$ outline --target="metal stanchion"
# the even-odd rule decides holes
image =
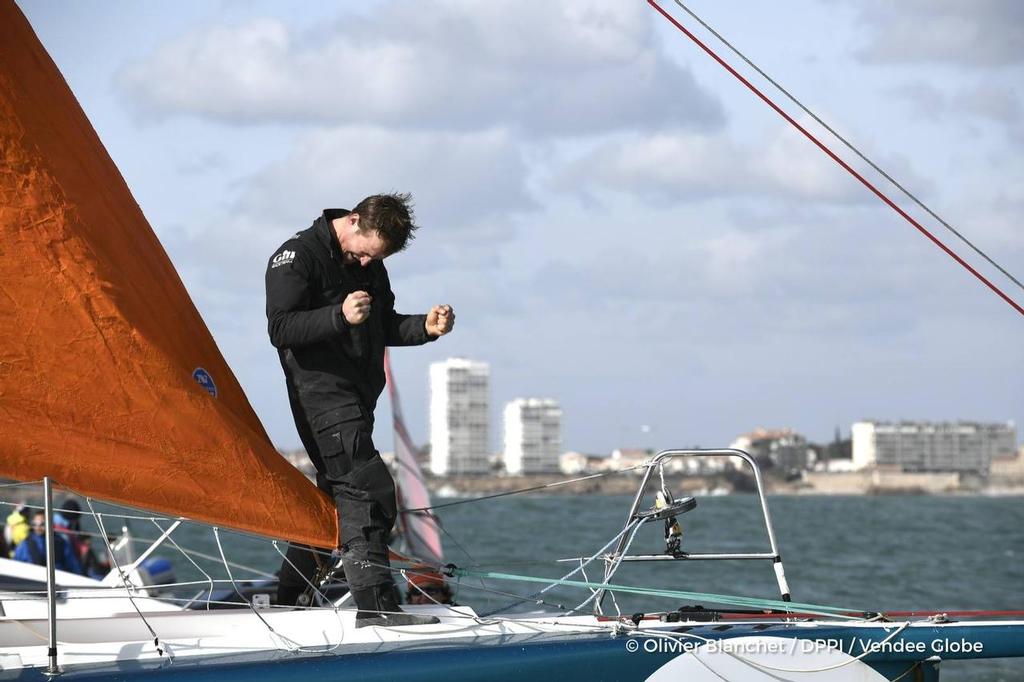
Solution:
[[[44,491],[45,533],[47,578],[48,626],[49,633],[48,648],[48,663],[44,674],[48,676],[56,676],[62,673],[57,663],[57,654],[55,568],[56,561],[55,552],[55,539],[53,521],[52,484],[50,477],[44,477],[43,481]]]

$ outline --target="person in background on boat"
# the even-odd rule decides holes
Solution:
[[[60,531],[69,541],[81,567],[82,575],[101,580],[109,572],[110,567],[108,562],[100,560],[91,546],[91,538],[81,528],[81,508],[75,499],[67,498],[60,505],[61,511],[54,514],[54,521],[55,529]]]
[[[271,255],[266,272],[268,331],[284,370],[290,406],[300,439],[316,469],[318,486],[334,498],[339,512],[342,566],[357,608],[356,627],[371,625],[397,626],[438,622],[435,618],[401,613],[389,565],[387,539],[397,517],[395,482],[372,442],[374,409],[385,384],[384,347],[422,345],[451,332],[455,317],[450,305],[436,305],[427,314],[407,315],[394,311],[395,298],[382,260],[404,249],[417,228],[408,193],[367,196],[351,210],[325,209],[309,228],[291,237]],[[291,544],[281,568],[277,604],[299,604],[318,569],[320,555],[301,546]]]
[[[409,585],[405,601],[410,604],[433,604],[437,603],[456,606],[451,590],[440,573],[425,566],[414,566],[404,574]]]
[[[34,512],[31,516],[31,532],[17,548],[14,555],[14,560],[46,566],[45,512],[40,510]],[[63,571],[80,574],[82,573],[80,564],[75,556],[70,542],[65,539],[61,533],[54,533],[54,552],[56,559],[55,568]]]
[[[7,550],[4,555],[6,558],[12,556],[18,545],[29,535],[30,531],[28,517],[30,512],[28,506],[23,503],[17,507],[7,516],[4,531],[4,537],[6,542]]]

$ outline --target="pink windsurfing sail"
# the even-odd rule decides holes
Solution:
[[[408,551],[414,558],[437,564],[443,563],[443,557],[439,523],[431,511],[404,511],[422,509],[430,506],[431,502],[422,470],[415,456],[416,449],[405,425],[398,393],[390,363],[389,355],[385,352],[385,370],[392,409],[394,432],[397,493],[400,511],[398,520],[405,539]]]

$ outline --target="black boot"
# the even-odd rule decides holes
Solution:
[[[387,583],[365,588],[352,590],[353,598],[359,610],[356,616],[356,628],[371,626],[387,627],[435,624],[440,622],[438,618],[431,616],[421,616],[403,612],[396,598],[396,589],[393,583]]]

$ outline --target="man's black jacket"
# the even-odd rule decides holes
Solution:
[[[344,405],[359,404],[372,414],[385,383],[383,360],[385,346],[419,345],[434,339],[425,330],[425,315],[405,315],[394,312],[394,296],[383,262],[375,261],[365,267],[343,265],[342,254],[332,227],[332,220],[347,215],[349,210],[327,209],[309,228],[295,235],[278,248],[268,263],[266,277],[268,330],[272,344],[278,349],[291,397],[296,398],[309,420],[318,414]],[[349,325],[341,311],[341,305],[349,294],[360,290],[368,292],[372,298],[370,316],[361,325]]]

